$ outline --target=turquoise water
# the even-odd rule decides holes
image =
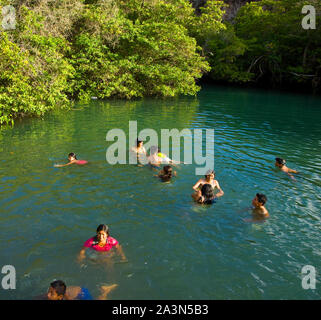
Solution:
[[[168,100],[146,99],[139,101],[94,101],[89,105],[75,105],[74,111],[48,114],[44,119],[26,119],[12,128],[3,128],[0,132],[0,219],[1,231],[0,266],[10,264],[15,266],[17,273],[17,289],[9,291],[0,288],[0,299],[29,299],[45,292],[53,279],[62,279],[69,285],[87,286],[94,297],[98,295],[100,285],[117,283],[119,287],[112,292],[109,299],[320,299],[321,245],[320,235],[321,171],[321,97],[219,87],[205,87],[196,98],[184,98]],[[111,143],[106,141],[106,132],[113,128],[120,128],[128,132],[128,120],[138,120],[138,130],[153,128],[159,133],[161,128],[215,128],[215,163],[216,177],[225,193],[213,206],[205,207],[194,204],[191,199],[192,187],[199,177],[195,176],[195,165],[181,165],[177,170],[177,178],[170,184],[160,183],[150,168],[131,165],[111,165],[106,162],[106,150]],[[78,263],[76,258],[84,241],[95,234],[96,227],[103,222],[109,225],[112,236],[120,242],[129,261],[122,264],[117,256],[110,257],[108,263],[97,253],[89,251],[83,263]],[[250,223],[243,220],[252,217],[248,207],[257,192],[265,193],[269,199],[266,205],[271,217],[264,223]],[[317,270],[316,290],[303,290],[301,286],[301,267],[312,264]],[[274,168],[274,160],[277,156],[285,158],[289,167],[301,171],[295,182]],[[68,152],[76,152],[79,159],[90,160],[89,165],[54,168],[54,163],[65,163]]]

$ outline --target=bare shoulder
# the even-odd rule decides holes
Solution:
[[[214,187],[217,186],[215,187],[219,187],[219,183],[218,180],[214,180],[213,183]]]
[[[74,300],[72,299],[74,299],[78,296],[81,291],[81,287],[77,286],[68,286],[66,290],[66,295],[67,293],[68,299]]]

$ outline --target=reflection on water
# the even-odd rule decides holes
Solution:
[[[47,115],[44,119],[28,119],[13,127],[0,130],[0,214],[1,236],[0,260],[2,265],[13,264],[17,271],[17,291],[0,290],[0,299],[28,299],[45,292],[53,279],[63,279],[67,284],[87,287],[93,296],[98,296],[100,285],[116,283],[120,286],[110,295],[110,299],[321,299],[321,286],[318,281],[316,290],[303,290],[301,286],[301,268],[306,264],[314,265],[320,275],[320,249],[321,157],[320,98],[315,97],[213,87],[206,87],[197,97],[166,100],[146,99],[132,102],[116,101],[93,101],[89,106],[76,105],[74,111]],[[200,206],[191,202],[192,187],[199,177],[195,176],[195,165],[181,165],[177,170],[177,177],[169,184],[159,182],[150,168],[131,165],[109,165],[105,159],[107,146],[106,133],[113,128],[121,128],[127,133],[129,120],[138,120],[138,131],[151,127],[159,133],[162,128],[176,129],[215,128],[215,165],[216,177],[225,193],[213,206]],[[77,256],[85,240],[94,235],[96,228],[101,222],[109,225],[112,237],[116,238],[122,246],[129,262],[121,263],[117,255],[105,257],[89,250],[83,263],[78,263]],[[246,209],[257,192],[267,194],[270,219],[263,223],[248,223],[243,220],[251,218],[251,212]],[[301,171],[295,182],[273,167],[276,156],[286,158],[289,167]],[[79,158],[91,161],[87,166],[53,167],[54,163],[64,163],[69,152],[75,152]]]

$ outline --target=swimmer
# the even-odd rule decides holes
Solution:
[[[255,197],[252,201],[252,206],[253,204],[252,210],[253,216],[256,218],[262,219],[270,217],[269,216],[269,214],[267,210],[264,206],[267,201],[267,197],[263,194],[259,193],[257,193]]]
[[[147,160],[147,156],[145,148],[143,145],[143,141],[137,139],[136,143],[136,147],[131,148],[131,152],[130,155],[134,161],[136,157],[136,159],[140,164],[137,165],[140,166],[141,166],[148,163]]]
[[[195,201],[199,201],[198,200],[201,196],[201,190],[202,186],[208,184],[212,186],[212,187],[214,191],[216,187],[219,191],[216,195],[215,193],[215,198],[218,198],[224,195],[224,193],[219,184],[217,180],[213,179],[215,178],[215,172],[211,169],[207,171],[205,175],[205,179],[203,178],[199,179],[197,182],[193,187],[193,189],[196,191],[191,195]]]
[[[157,176],[164,182],[169,182],[173,176],[176,176],[176,171],[173,171],[172,167],[168,165],[166,166],[164,166],[162,170],[155,176]]]
[[[215,199],[214,190],[210,184],[203,184],[202,188],[201,189],[199,198],[194,198],[195,201],[201,204],[213,204]]]
[[[87,288],[82,288],[78,286],[70,286],[66,287],[66,284],[60,280],[56,280],[51,283],[45,298],[49,300],[93,300],[93,299],[89,292]],[[101,289],[101,293],[96,300],[107,300],[107,295],[114,289],[119,285],[114,284],[109,286],[101,286],[100,291]]]
[[[150,155],[148,158],[148,163],[156,167],[160,167],[160,164],[171,164],[175,166],[175,164],[180,164],[181,162],[170,159],[166,154],[160,152],[160,149],[156,146],[152,146],[150,149]]]
[[[109,229],[107,225],[103,224],[102,224],[98,226],[96,231],[97,235],[87,240],[84,244],[78,256],[78,262],[82,261],[85,257],[85,248],[91,248],[97,251],[105,251],[103,252],[110,251],[114,246],[122,259],[122,261],[127,261],[126,257],[123,252],[122,248],[119,244],[117,240],[113,238],[109,235]]]
[[[68,157],[69,163],[60,165],[61,164],[55,164],[54,167],[62,167],[70,165],[76,163],[74,164],[83,165],[89,163],[85,160],[78,160],[76,154],[74,153],[69,153]]]
[[[291,178],[295,180],[294,176],[290,173],[296,173],[294,174],[300,173],[297,171],[289,168],[285,165],[286,163],[287,162],[283,159],[279,158],[275,158],[276,162],[275,161],[275,166],[281,169],[281,171],[282,171],[288,174]]]
[[[143,145],[143,141],[142,141],[138,139],[137,139],[136,143],[136,147],[134,147],[130,150],[138,154],[145,154],[146,156],[146,151],[144,146]]]

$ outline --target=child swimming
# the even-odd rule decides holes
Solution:
[[[267,197],[263,194],[259,193],[257,193],[255,197],[252,201],[253,208],[252,209],[253,214],[255,218],[260,218],[260,219],[269,217],[269,214],[267,210],[264,206],[267,201]]]
[[[157,176],[163,181],[161,182],[169,182],[173,176],[176,176],[176,172],[174,171],[173,170],[171,166],[167,165],[168,166],[164,166],[162,170],[159,172]]]
[[[107,225],[103,224],[102,224],[97,227],[96,234],[97,235],[87,240],[84,244],[82,249],[79,254],[78,258],[79,262],[85,258],[85,248],[91,248],[97,251],[99,251],[104,252],[109,251],[114,247],[116,248],[121,257],[123,261],[126,261],[126,258],[121,247],[116,239],[112,238],[109,234],[109,229]]]
[[[284,164],[286,164],[286,160],[281,158],[275,158],[275,166],[281,169],[281,171],[285,172],[286,173],[293,179],[294,179],[294,176],[290,173],[297,173],[295,174],[300,173],[297,171],[289,168]]]
[[[69,286],[67,287],[65,283],[61,280],[56,280],[51,283],[46,296],[47,300],[93,300],[93,299],[87,288],[76,286]],[[100,291],[101,289],[101,295],[96,300],[106,300],[109,293],[119,285],[114,284],[109,286],[101,286]]]
[[[73,164],[83,165],[88,163],[88,161],[84,160],[78,160],[76,154],[74,153],[69,153],[68,157],[69,163],[65,164],[55,164],[54,167],[62,167],[67,166]]]
[[[224,195],[224,193],[219,184],[217,180],[213,179],[215,178],[215,174],[214,170],[211,170],[211,169],[207,171],[205,175],[205,179],[203,178],[199,179],[197,182],[193,187],[193,188],[195,191],[192,195],[193,199],[197,201],[201,196],[201,189],[203,185],[209,184],[213,189],[213,192],[216,187],[219,191],[215,196],[216,198],[220,197]]]

